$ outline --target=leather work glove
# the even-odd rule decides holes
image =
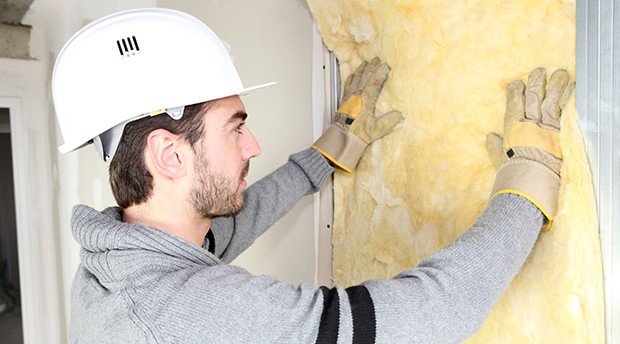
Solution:
[[[374,141],[384,136],[393,130],[403,119],[401,113],[397,111],[392,111],[382,116],[374,116],[376,102],[390,69],[388,65],[376,58],[368,63],[364,62],[356,70],[346,81],[343,96],[343,101],[334,116],[332,124],[312,146],[336,166],[350,173],[355,169],[366,147]]]
[[[508,86],[504,122],[504,138],[494,133],[487,134],[487,148],[494,165],[499,166],[492,194],[493,196],[505,193],[514,193],[525,197],[538,207],[547,219],[542,231],[547,231],[551,228],[553,219],[557,211],[562,157],[558,137],[560,129],[560,116],[574,88],[574,84],[569,84],[569,76],[566,70],[561,69],[554,72],[545,87],[546,77],[544,68],[538,68],[530,73],[526,87],[521,80],[511,82]]]

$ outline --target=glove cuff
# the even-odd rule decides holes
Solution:
[[[335,165],[340,168],[350,173],[355,169],[367,145],[364,141],[336,125],[331,125],[323,134],[311,147],[318,151]]]
[[[557,211],[558,203],[558,196],[560,184],[560,177],[544,165],[531,160],[520,158],[514,158],[503,165],[498,170],[492,193],[493,197],[500,194],[511,193],[519,195],[527,199],[539,208],[548,221],[542,229],[543,233],[547,231],[551,228],[554,217]]]

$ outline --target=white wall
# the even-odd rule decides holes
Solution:
[[[265,1],[229,0],[158,0],[159,6],[177,9],[190,13],[203,21],[214,30],[219,37],[230,45],[233,58],[245,87],[275,80],[278,85],[243,98],[249,115],[248,123],[259,141],[263,150],[262,155],[252,160],[249,181],[256,181],[286,161],[289,154],[308,147],[312,142],[312,19],[303,0],[271,0]],[[314,218],[312,197],[305,197],[295,208],[234,262],[257,274],[272,274],[281,279],[297,284],[301,282],[314,283]]]
[[[84,24],[102,16],[125,8],[160,6],[184,10],[204,21],[231,46],[231,52],[244,84],[249,86],[268,81],[277,81],[279,85],[243,98],[250,116],[248,123],[262,145],[263,154],[252,162],[249,182],[256,181],[287,160],[288,155],[309,146],[312,141],[312,20],[303,0],[225,1],[211,0],[207,1],[101,0],[36,0],[22,22],[33,26],[31,41],[31,55],[35,57],[36,72],[32,72],[30,83],[37,85],[37,93],[31,92],[36,98],[26,108],[36,108],[44,134],[30,137],[37,145],[48,147],[45,158],[46,168],[40,169],[42,178],[50,189],[41,193],[43,201],[48,195],[52,213],[43,229],[53,234],[48,246],[56,249],[48,263],[54,265],[50,270],[49,280],[56,282],[61,295],[48,294],[51,313],[46,311],[51,324],[60,328],[49,329],[39,326],[39,333],[51,333],[44,341],[50,343],[65,342],[69,311],[70,286],[78,263],[79,248],[70,234],[69,219],[72,206],[78,203],[85,203],[99,209],[115,204],[108,185],[107,166],[98,159],[91,146],[62,156],[54,149],[63,142],[55,123],[49,86],[54,59],[67,39]],[[300,202],[293,210],[235,262],[257,274],[268,273],[296,284],[302,282],[312,283],[314,276],[314,223],[313,200],[309,197]],[[11,79],[5,78],[0,84],[11,83]],[[0,71],[4,63],[0,59]]]

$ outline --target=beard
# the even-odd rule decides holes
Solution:
[[[243,209],[244,203],[243,195],[239,190],[240,182],[247,176],[249,169],[249,161],[245,163],[239,177],[234,180],[219,173],[210,171],[208,160],[202,152],[197,153],[195,159],[195,168],[197,172],[190,191],[190,201],[195,211],[203,218],[212,218],[220,216],[229,216],[238,214]]]

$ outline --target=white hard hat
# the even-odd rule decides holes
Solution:
[[[151,8],[124,11],[112,14],[90,23],[75,34],[64,46],[57,58],[52,78],[52,93],[57,117],[64,143],[59,149],[61,153],[69,152],[93,141],[105,160],[110,160],[114,154],[126,123],[150,115],[166,112],[175,119],[181,118],[184,106],[235,95],[241,95],[276,83],[271,83],[245,88],[222,42],[204,23],[186,13],[162,8]]]

